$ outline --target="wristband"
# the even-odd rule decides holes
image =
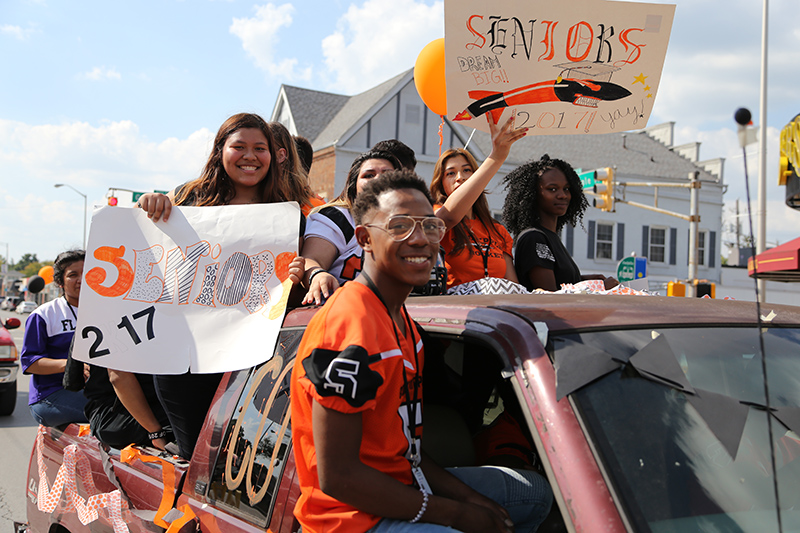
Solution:
[[[413,519],[408,522],[410,523],[417,523],[421,519],[427,508],[429,498],[429,494],[420,488],[420,490],[423,496],[423,500],[419,511]]]
[[[322,272],[326,272],[327,274],[327,271],[321,267],[320,267],[316,269],[309,275],[308,280],[308,286],[310,287],[311,284],[314,277],[318,274]]]
[[[168,431],[162,428],[152,433],[148,433],[148,437],[152,442],[152,440],[161,439],[165,438],[168,434]]]

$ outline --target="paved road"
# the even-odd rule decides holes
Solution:
[[[0,417],[0,532],[8,533],[12,531],[14,521],[26,521],[26,490],[28,464],[38,425],[31,416],[27,404],[29,376],[19,375],[17,404],[13,415],[6,417]],[[12,312],[0,311],[0,317],[4,323],[7,317],[18,317],[22,322],[22,327],[10,331],[17,346],[21,351],[24,326],[27,315],[18,315]]]

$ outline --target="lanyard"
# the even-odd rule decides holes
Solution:
[[[488,266],[488,262],[492,243],[491,232],[487,227],[488,243],[484,252],[484,250],[471,230],[468,224],[465,223],[464,226],[468,233],[473,244],[473,248],[475,248],[482,257],[484,269],[484,277],[489,277]],[[482,224],[480,220],[477,221]]]
[[[72,305],[70,304],[66,298],[66,296],[63,297],[69,308],[75,320],[76,326],[77,328],[77,316],[75,310],[74,310]]]
[[[416,419],[418,404],[418,398],[419,382],[421,378],[421,374],[417,349],[417,343],[414,332],[415,328],[409,317],[409,316],[404,304],[402,308],[406,327],[411,334],[412,348],[414,353],[415,367],[417,375],[413,382],[413,396],[412,398],[411,387],[408,380],[405,364],[402,365],[405,397],[409,407],[408,428],[410,437],[411,455],[411,465],[418,468],[421,458],[416,447],[416,437],[415,437],[417,425]],[[377,287],[369,275],[364,270],[360,273],[364,278],[368,287],[376,296],[383,305],[392,324],[398,348],[402,354],[402,348],[397,327],[381,294]]]

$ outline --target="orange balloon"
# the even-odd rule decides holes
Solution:
[[[445,47],[444,38],[439,38],[431,42],[422,49],[416,61],[414,71],[414,79],[417,90],[424,103],[435,114],[443,116],[447,114],[447,105],[445,71]]]
[[[44,266],[39,270],[38,275],[43,278],[46,284],[52,283],[53,281],[54,271],[52,266]]]

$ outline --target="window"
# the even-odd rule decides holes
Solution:
[[[598,222],[596,226],[596,250],[595,257],[598,259],[612,259],[613,255],[613,231],[614,225],[612,224]]]
[[[229,421],[216,462],[208,491],[208,498],[227,511],[264,529],[268,524],[291,444],[289,389],[291,370],[303,331],[299,329],[282,330],[274,356],[255,368],[239,371],[231,378],[233,382],[227,389],[238,393],[237,407],[233,411],[237,416]]]
[[[649,254],[648,258],[650,262],[659,263],[664,263],[666,255],[666,228],[650,228],[649,250]]]
[[[698,232],[697,245],[697,265],[706,265],[706,242],[707,236],[705,231]]]

